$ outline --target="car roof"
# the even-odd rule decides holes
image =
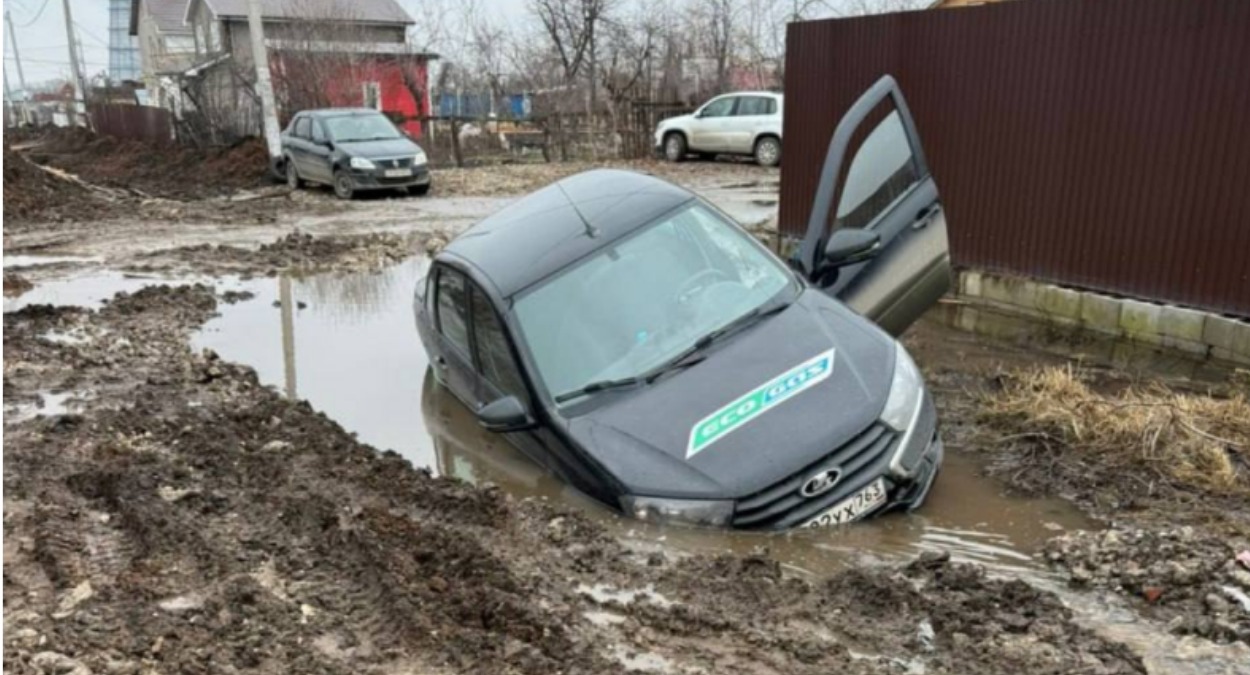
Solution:
[[[361,114],[383,114],[372,108],[362,108],[336,108],[316,109],[303,111],[299,114],[320,117],[328,117]]]
[[[474,267],[494,284],[501,297],[507,298],[601,248],[649,223],[659,216],[693,199],[691,192],[653,176],[631,171],[608,169],[596,169],[566,177],[515,202],[473,226],[450,243],[440,254],[459,258]]]

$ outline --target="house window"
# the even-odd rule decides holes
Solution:
[[[207,43],[209,52],[217,52],[221,50],[220,24],[216,21],[210,21],[208,24],[208,32]]]
[[[379,82],[365,82],[362,86],[362,90],[363,106],[380,111],[382,110],[382,102]]]
[[[165,51],[169,54],[187,54],[195,52],[195,42],[193,37],[189,36],[169,36],[165,38]]]

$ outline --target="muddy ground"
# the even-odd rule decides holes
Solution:
[[[1250,507],[1250,373],[1232,368],[1201,380],[1169,377],[1131,367],[1113,368],[1082,362],[1086,336],[1045,329],[1045,341],[1058,341],[1075,359],[1046,352],[1025,338],[1016,347],[1026,364],[1004,369],[1003,347],[930,323],[905,338],[936,394],[948,443],[983,456],[987,472],[1019,494],[1054,496],[1070,501],[1107,525],[1104,531],[1063,533],[1046,543],[1044,556],[1075,590],[1107,590],[1129,598],[1133,607],[1178,635],[1195,635],[1221,643],[1250,644],[1250,555]],[[1161,354],[1148,360],[1162,364],[1178,357]]]
[[[230,302],[256,302],[245,295],[192,286],[152,288],[116,297],[98,310],[30,306],[5,315],[5,659],[14,672],[621,672],[760,672],[1145,673],[1140,649],[1126,646],[1070,610],[1071,601],[1024,580],[988,578],[984,569],[931,554],[906,564],[857,565],[826,575],[791,574],[766,554],[709,556],[634,548],[569,506],[512,497],[502,489],[439,478],[361,443],[332,419],[261,385],[251,369],[191,350],[187,336]],[[1159,496],[1115,479],[1120,467],[1070,445],[1038,449],[1032,419],[986,418],[986,398],[1000,395],[1017,369],[1068,363],[1025,343],[1003,371],[1003,347],[926,321],[906,338],[939,400],[948,445],[978,455],[1008,489],[1062,496],[1105,521],[1108,530],[1059,536],[1043,552],[1076,594],[1120,593],[1147,623],[1206,645],[1236,644],[1250,664],[1245,615],[1223,587],[1250,589],[1230,557],[1242,548],[1247,502],[1197,489]],[[177,201],[187,218],[141,210],[97,220],[24,218],[5,230],[6,296],[91,269],[145,275],[265,276],[284,271],[376,269],[434,247],[521,192],[579,166],[497,167],[435,173],[440,189],[430,199],[373,198],[342,204],[319,190],[230,202],[228,195]],[[775,206],[776,171],[701,161],[679,166],[642,164],[699,190],[746,222]],[[87,256],[84,260],[6,269],[21,254]],[[1114,397],[1125,390],[1116,371],[1094,371],[1097,392]],[[1228,378],[1196,393],[1227,398],[1245,389]],[[1196,673],[1246,673],[1235,658]],[[6,157],[6,216],[11,191]]]
[[[1142,665],[1129,651],[1075,625],[1059,599],[1017,581],[989,581],[982,571],[933,555],[901,568],[858,569],[817,581],[786,577],[768,558],[639,556],[576,513],[543,504],[511,502],[501,491],[436,478],[361,444],[324,416],[259,384],[253,371],[189,350],[186,333],[215,312],[217,300],[207,287],[154,287],[116,298],[98,312],[31,306],[5,317],[5,398],[19,401],[47,390],[92,392],[80,412],[5,424],[5,657],[11,672],[66,672],[81,665],[91,672],[620,672],[623,663],[659,664],[690,672],[888,673],[913,660],[937,672],[1143,673]],[[75,340],[49,340],[49,331]]]

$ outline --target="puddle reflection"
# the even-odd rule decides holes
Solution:
[[[192,340],[193,348],[211,348],[224,358],[254,367],[263,383],[275,386],[291,397],[306,399],[370,446],[397,451],[416,466],[434,466],[433,450],[419,407],[421,384],[428,362],[419,342],[411,309],[412,294],[417,280],[424,276],[429,260],[419,257],[380,273],[327,274],[248,281],[245,288],[256,295],[253,300],[220,307],[221,316],[210,321]]]

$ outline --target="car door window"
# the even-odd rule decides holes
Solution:
[[[731,115],[733,110],[736,97],[726,97],[714,101],[706,105],[703,109],[701,117],[706,118],[711,118],[726,117]]]
[[[769,109],[772,99],[760,96],[749,96],[740,98],[735,114],[735,116],[757,116],[771,114]]]
[[[897,110],[890,111],[866,136],[853,158],[848,169],[836,213],[835,227],[866,227],[896,199],[907,191],[920,177],[906,131]]]
[[[438,331],[444,338],[466,358],[470,353],[467,313],[469,299],[467,294],[463,275],[445,268],[439,271],[437,279],[436,316]]]
[[[319,122],[314,121],[311,125],[311,138],[314,143],[323,143],[327,140],[326,135],[322,126]]]
[[[296,120],[294,131],[294,135],[298,138],[303,139],[308,139],[310,134],[309,135],[310,119],[307,117],[302,117]]]
[[[502,394],[515,396],[523,402],[527,400],[525,387],[502,325],[488,298],[475,286],[472,291],[471,309],[477,370],[483,378]]]

